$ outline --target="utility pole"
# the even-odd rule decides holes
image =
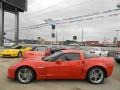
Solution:
[[[56,37],[55,34],[56,22],[51,19],[46,19],[48,20],[43,20],[50,25],[51,25],[52,29],[51,37],[52,37],[52,46],[54,42],[53,38],[54,39]]]
[[[15,45],[18,45],[19,41],[19,13],[16,8],[15,17]]]
[[[0,46],[4,46],[4,13],[3,2],[0,1]]]
[[[116,43],[117,44],[119,36],[120,35],[118,35],[120,30],[116,30],[117,34],[117,38]]]
[[[56,32],[56,46],[58,41],[57,31]]]
[[[82,26],[82,44],[84,41],[84,30]]]

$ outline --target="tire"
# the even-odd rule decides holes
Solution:
[[[31,68],[27,67],[22,67],[18,69],[16,74],[16,78],[20,83],[25,84],[29,83],[34,80],[35,75],[33,70]]]
[[[117,60],[115,61],[119,64],[120,64],[120,59],[119,61]]]
[[[22,56],[22,52],[18,52],[18,58],[21,58]]]
[[[93,84],[99,84],[103,82],[105,77],[105,73],[103,69],[98,67],[94,67],[92,68],[88,71],[87,78],[88,81]]]
[[[108,51],[107,57],[110,57],[110,53]]]

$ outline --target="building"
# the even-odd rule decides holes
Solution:
[[[86,41],[86,45],[93,46],[98,46],[99,45],[99,41]]]

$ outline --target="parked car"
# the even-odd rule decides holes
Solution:
[[[15,43],[11,43],[13,42],[9,43],[4,43],[4,47],[11,47],[15,46]]]
[[[109,56],[109,51],[106,51],[99,47],[90,47],[84,46],[86,47],[80,47],[81,50],[87,51],[92,54],[94,54],[100,56]]]
[[[114,62],[113,58],[109,57],[101,57],[90,54],[79,50],[64,50],[57,52],[49,56],[44,57],[28,58],[24,59],[17,63],[9,67],[8,72],[8,78],[15,79],[19,81],[21,83],[25,84],[30,82],[34,80],[59,79],[77,79],[81,80],[86,79],[90,82],[94,84],[99,84],[103,82],[105,77],[106,78],[108,77],[112,74],[114,66]]]
[[[3,57],[22,57],[26,51],[32,50],[31,49],[31,47],[23,46],[15,46],[9,49],[4,49],[1,51],[0,52],[0,56]]]
[[[48,56],[55,53],[56,52],[63,50],[72,49],[74,48],[68,47],[60,47],[54,46],[50,47],[44,46],[36,46],[32,48],[31,51],[24,52],[26,53],[24,54],[23,58],[31,58],[43,56]]]
[[[32,58],[42,56],[49,56],[51,53],[50,48],[49,50],[47,46],[36,46],[34,47],[29,51],[25,52],[24,56],[22,57],[25,58]]]
[[[117,51],[115,54],[115,58],[116,62],[120,64],[120,51]]]

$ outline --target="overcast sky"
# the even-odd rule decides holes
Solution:
[[[20,27],[25,27],[42,23],[44,23],[44,19],[46,19],[50,18],[54,20],[60,20],[65,18],[69,18],[79,16],[100,12],[107,10],[116,9],[116,4],[120,2],[120,0],[28,0],[28,8],[27,12],[21,13],[20,14]],[[113,39],[116,35],[116,30],[120,29],[120,14],[119,15],[110,17],[96,18],[91,20],[87,20],[85,21],[58,25],[56,26],[56,30],[58,34],[58,40],[60,40],[67,39],[72,40],[72,36],[78,36],[78,41],[81,41],[81,37],[82,27],[84,31],[84,39],[85,41],[90,40],[97,40],[102,41],[105,39],[113,41]],[[20,29],[20,39],[26,39],[24,38],[31,39],[37,39],[37,37],[42,37],[46,39],[47,40],[51,40],[51,30],[50,26],[46,26],[36,29],[24,30]],[[6,37],[14,39],[14,25],[15,24],[14,19],[14,15],[6,12],[5,15],[5,30],[7,33]],[[103,14],[103,16],[106,15],[120,13],[120,10],[115,12],[110,13],[106,14]],[[120,39],[120,33],[119,35],[119,41]]]

